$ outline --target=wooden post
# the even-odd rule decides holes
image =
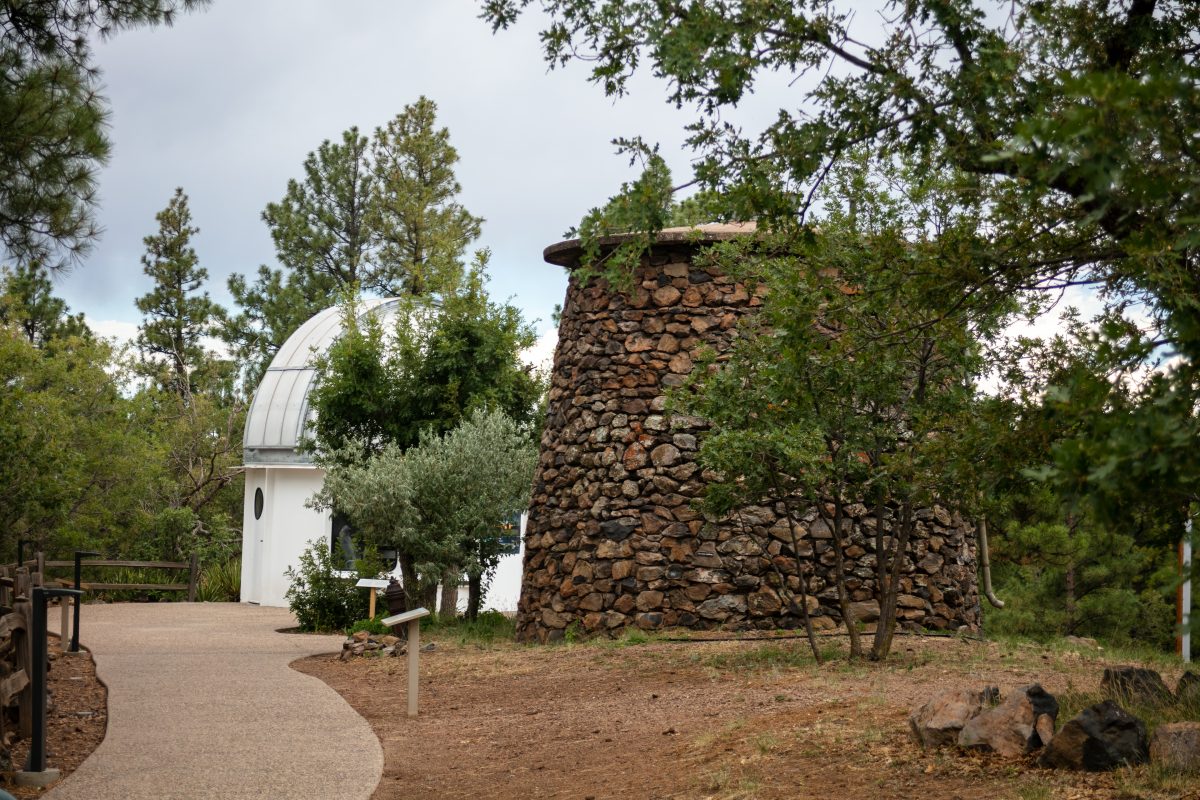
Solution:
[[[15,662],[18,669],[23,670],[26,676],[32,675],[33,664],[31,646],[29,639],[32,603],[25,598],[14,602],[14,613],[20,614],[23,621],[21,629],[14,632],[13,637],[16,656]],[[32,736],[33,695],[31,685],[26,685],[19,694],[19,729],[23,738],[28,739]]]
[[[409,717],[416,717],[418,713],[419,669],[420,635],[419,629],[420,619],[431,614],[426,608],[418,608],[411,611],[385,618],[382,623],[390,627],[402,624],[407,624],[408,635],[407,648],[408,676],[408,695],[407,713]]]
[[[420,623],[418,618],[408,622],[408,648],[407,652],[408,672],[407,705],[407,715],[415,718],[418,714],[419,668],[420,634]]]
[[[198,555],[193,551],[190,561],[190,569],[188,589],[188,602],[196,602],[199,571]]]
[[[379,589],[386,588],[389,583],[384,579],[362,578],[357,581],[356,588],[369,588],[369,618],[374,619],[376,613],[377,601],[377,593]]]

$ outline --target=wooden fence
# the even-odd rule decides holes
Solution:
[[[30,641],[32,620],[31,589],[43,585],[43,572],[36,568],[43,563],[39,553],[38,560],[26,563],[35,566],[32,572],[28,566],[0,565],[0,750],[7,751],[8,743],[15,738],[29,738],[32,734],[33,695],[30,680],[33,670],[33,655]]]
[[[150,569],[188,571],[188,583],[117,583],[82,580],[79,588],[85,591],[186,591],[188,602],[196,602],[199,574],[199,564],[197,556],[193,554],[189,562],[106,560],[82,560],[79,565],[85,569],[106,568]],[[45,561],[44,568],[74,568],[75,561]],[[61,586],[74,588],[74,581],[70,579],[59,579],[55,582]]]

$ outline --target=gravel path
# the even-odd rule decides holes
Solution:
[[[199,800],[203,798],[369,798],[380,779],[383,760],[380,745],[368,724],[335,692],[319,680],[288,668],[296,658],[340,649],[341,637],[280,634],[275,630],[296,624],[287,610],[238,604],[161,603],[84,606],[81,642],[93,652],[99,677],[108,687],[109,724],[105,740],[80,768],[45,796],[51,800]]]

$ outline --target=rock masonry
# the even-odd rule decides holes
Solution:
[[[841,621],[833,578],[832,533],[813,508],[797,524],[801,552],[793,554],[784,509],[759,505],[742,509],[739,523],[705,520],[693,503],[702,497],[706,479],[694,459],[706,422],[696,417],[666,414],[666,391],[682,384],[700,347],[724,351],[736,337],[739,321],[762,304],[762,295],[714,269],[693,264],[697,247],[744,233],[738,226],[705,227],[701,231],[666,230],[643,261],[630,291],[611,291],[603,280],[570,278],[555,352],[548,407],[527,526],[517,634],[522,641],[554,641],[571,628],[582,634],[618,633],[624,628],[765,629],[800,626],[799,609],[784,607],[772,559],[798,588],[796,558],[806,564],[815,626],[831,630]],[[979,618],[973,528],[955,513],[937,506],[919,511],[920,522],[901,584],[898,620],[910,627],[977,629]],[[851,507],[846,551],[848,582],[858,619],[869,624],[876,617],[873,514],[861,505]],[[570,241],[546,248],[546,261],[570,268],[578,266],[579,243]],[[884,526],[891,527],[891,511],[885,510]]]

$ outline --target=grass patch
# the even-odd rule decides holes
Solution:
[[[1050,787],[1043,785],[1029,785],[1020,787],[1017,791],[1016,797],[1020,800],[1051,800],[1052,794]]]
[[[702,660],[705,665],[718,670],[769,670],[790,669],[815,665],[810,651],[803,647],[799,647],[792,644],[777,644],[771,643],[729,653],[712,654]]]
[[[514,620],[497,611],[483,611],[474,622],[461,618],[449,621],[441,619],[439,615],[431,615],[421,621],[421,634],[434,640],[455,641],[461,645],[474,645],[482,647],[490,647],[502,642],[509,642],[515,639],[515,624]]]
[[[1187,792],[1195,792],[1197,785],[1197,776],[1169,770],[1160,765],[1148,764],[1135,767],[1119,767],[1114,773],[1114,784],[1121,797],[1130,800],[1164,800],[1192,796]]]
[[[610,639],[600,639],[596,641],[602,646],[610,648],[618,648],[641,645],[648,643],[652,640],[650,635],[640,629],[632,627],[625,627],[619,635]]]

